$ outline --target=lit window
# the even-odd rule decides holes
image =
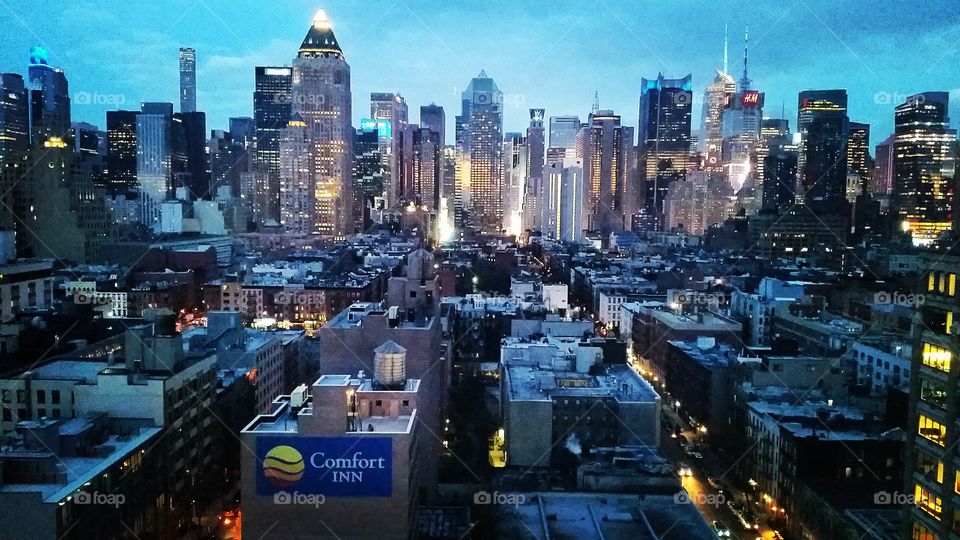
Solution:
[[[934,495],[918,484],[915,487],[915,502],[917,506],[935,518],[939,520],[942,509],[942,500]]]
[[[949,372],[950,370],[952,355],[948,349],[924,342],[922,360],[924,365],[930,366],[945,372]]]
[[[920,416],[918,426],[918,434],[923,437],[941,446],[945,446],[946,430],[945,426],[934,420],[921,414]]]
[[[947,294],[950,296],[955,296],[956,290],[956,274],[950,273],[948,279],[948,287]]]

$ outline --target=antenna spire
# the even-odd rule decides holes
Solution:
[[[594,114],[598,114],[599,110],[599,102],[598,91],[595,90],[595,95],[592,107],[592,113]]]
[[[750,83],[751,82],[748,76],[748,59],[749,37],[749,27],[747,26],[745,30],[744,45],[743,70],[743,75],[741,81],[741,90],[749,89]]]
[[[728,74],[728,26],[729,25],[725,24],[723,46],[723,70],[724,74]]]

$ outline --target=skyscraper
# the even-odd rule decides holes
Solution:
[[[382,200],[384,189],[384,178],[377,122],[369,119],[363,119],[356,131],[354,141],[354,160],[353,164],[354,194],[354,205],[359,217],[359,230],[364,231],[368,230],[373,224],[372,212],[376,207],[377,200]]]
[[[798,108],[798,129],[801,139],[798,161],[798,174],[801,192],[804,201],[822,210],[840,211],[836,204],[846,199],[847,179],[847,143],[849,135],[849,121],[847,115],[847,94],[845,90],[809,90],[800,92]]]
[[[581,128],[581,123],[579,117],[575,116],[551,116],[549,120],[549,148],[555,148],[572,149],[574,148],[577,135]]]
[[[893,174],[894,168],[893,164],[895,135],[892,134],[875,146],[874,163],[867,189],[871,196],[880,202],[881,212],[886,213],[890,208],[890,196],[893,190]]]
[[[172,153],[173,144],[172,137],[173,105],[169,103],[142,103],[141,112],[137,116],[136,132],[137,162],[137,182],[141,205],[141,223],[154,230],[159,230],[161,204],[171,195],[172,187],[173,162]]]
[[[313,207],[301,209],[302,217],[294,230],[326,236],[340,237],[353,232],[352,161],[352,148],[353,133],[351,112],[350,67],[332,30],[331,21],[322,9],[316,14],[293,62],[292,111],[305,125],[306,135],[310,142],[308,176],[304,184],[289,178],[280,183],[299,190],[309,190],[309,194],[293,194],[297,200],[311,201]]]
[[[638,144],[645,182],[645,196],[646,210],[652,219],[652,226],[663,227],[663,200],[671,182],[684,177],[690,164],[690,146],[692,99],[692,88],[691,75],[678,79],[666,79],[660,73],[655,80],[641,79],[640,115],[638,130]]]
[[[290,120],[291,104],[292,69],[288,67],[272,67],[260,66],[255,68],[254,118],[256,146],[255,151],[255,161],[257,170],[268,174],[271,191],[277,198],[273,204],[266,205],[266,212],[276,211],[269,218],[279,221],[280,149],[280,133]]]
[[[542,227],[542,221],[544,189],[544,170],[546,154],[545,150],[544,109],[530,109],[530,124],[526,131],[526,139],[528,150],[525,190],[521,215],[522,219],[521,226],[523,230],[539,231]]]
[[[197,108],[196,101],[196,53],[194,48],[179,48],[180,97],[180,111],[183,113],[189,113],[196,112]]]
[[[430,105],[420,107],[420,126],[431,130],[438,134],[441,147],[446,145],[445,130],[445,112],[442,106],[431,103]]]
[[[199,199],[210,198],[211,194],[210,167],[207,154],[206,123],[205,113],[201,112],[179,113],[183,125],[184,141],[184,147],[186,159],[186,172],[189,178],[185,182],[185,186],[193,199]]]
[[[462,110],[456,121],[457,127],[456,139],[458,155],[456,188],[457,192],[456,203],[460,225],[470,227],[479,232],[490,233],[499,232],[502,224],[503,211],[502,200],[502,95],[493,79],[482,72],[469,83],[462,95]]]
[[[723,168],[722,158],[723,126],[722,119],[724,110],[736,89],[736,83],[730,75],[720,70],[716,70],[713,82],[707,86],[704,97],[701,125],[698,142],[698,148],[705,161],[706,169],[712,172],[721,172]]]
[[[400,140],[408,124],[409,119],[408,107],[404,98],[396,93],[371,93],[370,101],[371,117],[374,121],[382,121],[387,123],[388,128],[377,130],[381,137],[381,154],[386,178],[385,193],[388,207],[395,208],[403,201],[403,193],[404,189],[403,180],[405,173],[400,155]]]
[[[956,535],[956,515],[960,508],[956,495],[957,483],[960,478],[960,466],[955,458],[958,439],[957,419],[960,414],[960,392],[957,385],[960,370],[956,315],[960,310],[960,299],[957,288],[957,270],[960,266],[960,260],[954,252],[921,252],[918,296],[924,299],[916,308],[912,333],[913,351],[910,369],[910,398],[905,459],[906,468],[904,486],[906,494],[910,497],[905,515],[907,533],[903,538],[923,540],[948,539]],[[911,112],[905,114],[919,120],[928,113],[922,112],[914,105],[904,104]],[[905,124],[913,124],[912,120],[902,117]],[[943,113],[930,111],[934,118]],[[939,143],[930,141],[935,149]],[[938,101],[940,96],[929,96]]]
[[[893,148],[893,208],[904,231],[910,231],[915,244],[928,244],[952,226],[956,193],[954,181],[955,163],[954,145],[957,138],[956,130],[949,128],[949,95],[945,92],[925,92],[911,96],[895,108],[895,128]]]
[[[19,213],[18,193],[22,177],[28,169],[29,165],[27,161],[29,155],[30,139],[28,93],[21,74],[3,73],[0,77],[0,230],[14,230],[17,226],[15,215]]]
[[[107,142],[107,155],[106,159],[108,192],[112,195],[132,193],[137,189],[137,121],[138,111],[119,110],[106,112]]]
[[[503,145],[503,172],[502,197],[504,209],[504,219],[503,228],[511,235],[519,235],[522,231],[522,218],[524,195],[526,191],[525,185],[528,167],[529,149],[525,136],[519,133],[506,133]]]
[[[628,186],[632,182],[633,129],[620,125],[620,117],[609,110],[601,110],[590,114],[586,127],[582,128],[580,140],[583,149],[578,153],[583,156],[583,171],[586,194],[584,198],[589,229],[607,236],[612,232],[629,229],[627,203],[630,195],[637,193]]]
[[[848,173],[853,174],[857,174],[860,178],[861,183],[866,183],[870,177],[871,171],[869,160],[869,150],[870,124],[855,122],[850,122],[849,129],[847,147],[847,161]]]
[[[798,156],[795,151],[780,147],[773,149],[771,153],[764,158],[764,176],[762,180],[762,208],[767,211],[780,213],[784,212],[796,203],[796,186]]]
[[[41,144],[51,137],[65,137],[70,127],[71,102],[67,80],[62,70],[48,64],[48,51],[42,47],[33,47],[30,52],[30,64],[28,70],[30,90],[30,119],[32,144]]]

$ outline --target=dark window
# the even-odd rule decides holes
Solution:
[[[410,291],[410,298],[416,298],[417,294],[416,291]]]
[[[37,393],[37,402],[40,404],[45,404],[46,402],[46,392],[43,390],[38,390]]]
[[[55,390],[51,391],[51,399],[53,404],[59,404],[60,402],[60,391],[58,390]]]
[[[409,406],[409,400],[402,400],[402,406],[407,407]]]
[[[382,400],[376,400],[375,402],[375,406],[382,406]]]

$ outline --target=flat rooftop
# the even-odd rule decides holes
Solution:
[[[509,399],[523,401],[547,401],[555,396],[560,397],[564,396],[594,398],[612,397],[622,402],[651,402],[660,398],[652,386],[626,365],[612,365],[605,368],[604,373],[597,375],[566,371],[543,370],[530,361],[506,365]]]
[[[110,454],[104,457],[56,457],[57,461],[63,465],[62,471],[67,477],[65,482],[36,484],[14,484],[8,483],[0,484],[0,493],[39,493],[45,503],[57,503],[69,496],[119,461],[143,445],[162,430],[158,427],[142,427],[138,435],[119,437],[113,434],[103,442],[101,446],[115,448]],[[9,452],[0,452],[0,461],[7,460],[14,461],[18,458],[40,458],[53,455],[49,452],[15,451]],[[66,431],[61,426],[61,434],[70,434],[81,427],[72,421],[65,423]]]
[[[673,496],[611,494],[559,493],[523,493],[523,503],[516,505],[501,505],[498,518],[497,537],[508,538],[534,538],[538,540],[563,539],[594,540],[682,540],[716,538],[714,532],[693,504],[676,504]]]

